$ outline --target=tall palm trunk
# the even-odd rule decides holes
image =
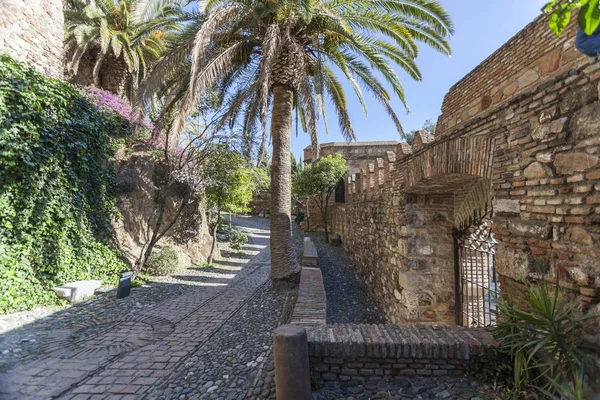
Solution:
[[[290,154],[294,91],[288,86],[276,84],[273,88],[273,106],[271,122],[271,132],[273,148],[271,179],[271,217],[270,221],[271,229],[271,279],[274,283],[294,279],[299,271],[299,267],[295,255],[292,236],[291,203],[291,161]]]
[[[101,88],[100,70],[101,70],[105,57],[105,55],[101,50],[98,54],[92,73],[93,79],[93,83],[97,88]]]
[[[127,64],[121,57],[118,58],[111,54],[106,61],[106,72],[103,76],[102,81],[102,88],[121,97],[124,97],[127,80],[130,75]]]

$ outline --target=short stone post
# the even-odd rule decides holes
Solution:
[[[310,372],[306,329],[302,326],[289,324],[290,325],[282,325],[273,331],[276,395],[276,400],[311,400],[311,394]]]

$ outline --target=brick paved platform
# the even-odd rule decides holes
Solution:
[[[117,316],[84,320],[53,331],[40,346],[41,351],[38,356],[0,374],[0,400],[53,399],[132,399],[153,398],[149,394],[153,388],[164,384],[172,372],[203,344],[257,292],[268,281],[269,265],[268,231],[254,230],[258,233],[249,246],[259,254],[241,264],[237,275],[230,274],[223,280],[230,280],[222,285],[191,286],[185,294],[165,301],[153,308],[132,309]]]

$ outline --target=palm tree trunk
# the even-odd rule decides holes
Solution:
[[[294,92],[290,87],[281,85],[273,86],[273,106],[271,122],[271,132],[273,148],[271,179],[271,217],[270,221],[271,229],[271,266],[270,277],[274,284],[283,281],[291,281],[295,279],[300,269],[295,254],[292,236],[291,203],[291,161],[290,154]]]
[[[104,53],[100,51],[93,69],[93,83],[97,88],[101,88],[100,73],[101,68],[105,57]]]

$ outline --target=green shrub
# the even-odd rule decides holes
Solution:
[[[146,264],[143,271],[152,276],[164,276],[172,274],[178,268],[179,258],[177,252],[169,248],[162,248],[162,249],[153,251]]]
[[[115,171],[108,161],[115,151],[115,141],[129,135],[130,125],[120,117],[97,108],[74,86],[56,79],[50,79],[0,53],[0,312],[4,313],[19,310],[30,309],[34,306],[61,302],[50,290],[52,286],[76,280],[97,279],[114,283],[119,272],[126,268],[115,248],[110,245],[112,236],[110,221],[114,213]]]
[[[513,370],[513,383],[517,391],[528,390],[535,392],[556,394],[565,387],[576,386],[580,384],[573,378],[579,376],[582,365],[583,346],[582,337],[582,321],[596,316],[590,314],[582,317],[577,316],[577,303],[569,300],[565,294],[560,291],[558,282],[553,290],[548,283],[544,281],[536,285],[528,283],[523,290],[514,288],[508,291],[517,295],[503,296],[499,304],[499,312],[498,324],[495,329],[495,334],[500,342],[500,349],[511,357]]]
[[[245,234],[239,230],[235,229],[234,228],[231,232],[230,243],[230,247],[236,251],[240,251],[245,244],[248,243],[248,238],[246,234]]]

